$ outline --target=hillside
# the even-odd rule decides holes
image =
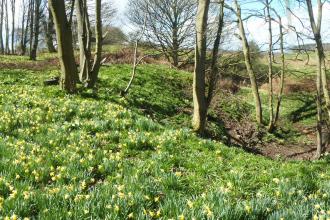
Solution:
[[[66,95],[54,87],[43,87],[43,81],[57,74],[56,68],[40,68],[30,67],[27,60],[3,56],[2,63],[17,63],[16,67],[0,69],[0,101],[1,105],[0,126],[0,214],[4,220],[8,217],[25,219],[227,219],[307,219],[330,218],[330,158],[326,157],[318,161],[287,161],[280,158],[272,160],[262,156],[249,153],[237,148],[227,146],[220,141],[199,138],[189,131],[191,98],[188,93],[192,78],[191,74],[183,71],[176,71],[160,65],[144,65],[139,68],[138,75],[130,94],[125,98],[121,98],[118,94],[130,78],[130,65],[112,65],[101,70],[101,83],[97,96],[91,92],[81,92],[76,95]],[[234,109],[243,105],[250,109],[248,93],[244,89],[239,92],[246,100],[228,102],[221,105],[226,107],[227,113],[236,118]],[[287,115],[296,110],[287,102]],[[304,103],[296,101],[298,109]]]

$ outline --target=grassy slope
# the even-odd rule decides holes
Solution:
[[[189,116],[183,113],[177,115],[177,109],[186,108],[191,102],[182,96],[182,89],[191,79],[187,73],[173,71],[160,66],[143,66],[127,100],[119,98],[117,94],[129,79],[129,66],[114,66],[102,70],[102,83],[99,97],[86,93],[75,96],[67,96],[58,91],[57,87],[42,88],[42,80],[48,78],[51,72],[34,72],[19,70],[0,70],[0,101],[1,105],[0,126],[0,216],[14,216],[47,219],[125,219],[132,215],[134,219],[172,218],[177,219],[208,219],[310,219],[315,215],[330,216],[330,165],[327,159],[316,162],[293,162],[273,161],[262,157],[249,154],[237,149],[229,148],[220,143],[196,138],[187,128],[175,129],[180,126],[187,127],[189,123]],[[154,120],[143,115],[149,114]]]

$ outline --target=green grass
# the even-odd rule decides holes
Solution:
[[[23,70],[0,70],[0,101],[1,105],[0,128],[0,215],[3,220],[7,217],[37,219],[227,219],[310,219],[317,216],[330,217],[330,171],[329,158],[313,162],[295,162],[275,161],[250,154],[238,149],[230,148],[219,142],[197,138],[189,129],[189,115],[177,110],[191,106],[191,100],[184,92],[191,82],[191,77],[188,73],[168,69],[162,66],[147,65],[140,68],[130,94],[124,99],[118,96],[120,90],[124,88],[129,78],[130,66],[117,65],[110,68],[103,68],[101,74],[101,83],[98,96],[85,92],[74,96],[62,94],[57,87],[43,87],[41,82],[57,72],[35,72]]]

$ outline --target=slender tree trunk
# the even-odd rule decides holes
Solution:
[[[20,47],[20,55],[24,55],[23,52],[24,37],[25,35],[25,17],[26,13],[25,6],[25,0],[22,0],[22,9],[21,7],[22,11],[21,30]]]
[[[270,11],[270,4],[269,0],[266,0],[266,8],[268,24],[269,39],[268,60],[268,81],[269,87],[268,91],[269,101],[269,120],[268,131],[271,132],[273,131],[274,127],[274,106],[273,87],[273,40],[272,27],[272,23]]]
[[[81,0],[83,1],[75,1],[76,6],[76,10],[78,27],[78,38],[80,50],[80,71],[79,78],[81,82],[85,83],[89,81],[89,76],[91,69],[91,64],[90,59],[91,61],[90,44],[90,35],[88,15],[87,8],[87,1],[85,0]]]
[[[34,34],[34,8],[35,0],[30,0],[29,8],[30,14],[30,19],[29,30],[30,28],[29,36],[30,34],[29,41],[29,46],[30,46],[29,50],[29,54],[31,54],[32,50],[32,45]]]
[[[28,36],[29,26],[31,22],[30,17],[31,19],[31,13],[30,15],[31,11],[29,9],[28,11],[27,16],[27,20],[25,25],[26,26],[21,29],[25,31],[22,31],[23,35],[22,33],[21,49],[21,55],[25,55],[26,53],[27,46],[28,40]],[[30,1],[28,7],[29,8],[30,8]]]
[[[76,91],[77,68],[76,66],[72,41],[72,32],[71,27],[68,22],[65,9],[65,4],[64,0],[47,0],[52,13],[54,20],[58,45],[58,53],[60,61],[62,74],[61,75],[60,86],[61,84],[62,89],[69,93],[75,93]]]
[[[10,47],[9,42],[10,36],[9,25],[9,21],[8,6],[8,0],[5,0],[6,16],[6,21],[5,19],[6,25],[5,23],[6,35],[6,41],[5,45],[6,49],[5,48],[6,54],[10,54]]]
[[[176,27],[173,28],[172,38],[173,42],[171,43],[173,44],[172,47],[173,47],[172,52],[172,57],[173,65],[174,67],[178,67],[179,65],[179,50],[178,33],[178,28]]]
[[[207,34],[207,29],[208,13],[210,2],[210,0],[198,0],[198,10],[196,20],[196,37],[195,60],[195,68],[193,80],[193,92],[194,112],[192,124],[193,126],[193,130],[200,134],[204,134],[206,123],[207,110],[205,92],[205,67],[207,44],[206,46]]]
[[[208,109],[212,101],[214,94],[216,88],[215,88],[218,81],[219,75],[218,71],[219,71],[217,64],[219,56],[219,48],[221,40],[222,33],[224,21],[224,1],[222,0],[220,3],[220,11],[219,15],[218,22],[217,32],[213,47],[212,56],[211,69],[211,73],[209,81],[208,93],[206,101]]]
[[[49,9],[48,12],[48,19],[43,21],[44,28],[46,31],[45,36],[46,38],[46,42],[48,50],[51,53],[55,53],[56,51],[55,47],[54,46],[53,40],[54,26],[53,18],[51,13]]]
[[[241,14],[241,10],[240,6],[237,1],[238,0],[235,0],[237,19],[238,17],[238,22],[242,44],[243,52],[245,60],[245,63],[248,74],[250,78],[251,86],[254,98],[255,103],[256,115],[256,119],[258,123],[258,124],[262,124],[263,121],[262,116],[262,108],[260,96],[257,83],[256,77],[252,67],[250,50],[249,46],[245,32],[244,26]]]
[[[324,147],[322,143],[322,121],[323,123],[322,116],[322,98],[321,93],[323,89],[323,94],[325,98],[326,104],[326,108],[328,112],[329,120],[330,118],[330,101],[329,94],[327,86],[327,79],[326,74],[325,57],[324,50],[321,35],[321,30],[323,10],[323,4],[321,0],[317,0],[318,5],[318,9],[317,14],[318,14],[317,21],[315,21],[312,2],[311,0],[306,0],[306,3],[310,21],[310,24],[314,35],[314,39],[316,44],[316,53],[318,62],[317,67],[317,76],[316,80],[317,92],[317,151],[315,155],[316,159],[320,158],[324,151]]]
[[[15,42],[15,0],[11,0],[12,14],[12,23],[11,38],[11,50],[14,55],[15,52],[14,44]]]
[[[98,78],[99,71],[101,66],[102,52],[102,27],[101,8],[101,0],[95,0],[95,7],[96,13],[95,28],[96,42],[95,55],[93,64],[88,83],[88,88],[94,88],[97,82]]]
[[[285,62],[284,43],[284,36],[283,31],[282,20],[280,16],[278,16],[279,20],[279,24],[280,40],[280,45],[281,63],[281,69],[280,84],[280,88],[278,96],[277,103],[276,107],[274,124],[276,125],[279,119],[280,108],[284,89],[285,70]]]
[[[315,156],[316,159],[319,159],[324,151],[324,147],[322,143],[323,143],[322,136],[322,121],[323,123],[322,116],[322,95],[321,97],[322,89],[322,69],[321,58],[319,53],[317,50],[318,64],[318,68],[316,81],[317,91],[317,95],[316,99],[317,103],[317,150]]]
[[[0,50],[1,54],[4,54],[4,45],[3,32],[3,28],[4,12],[4,0],[1,0],[0,16]]]
[[[32,49],[30,55],[30,60],[36,60],[37,55],[37,51],[39,42],[39,38],[40,20],[40,12],[41,0],[35,0],[35,4],[34,19],[34,31],[33,44]]]

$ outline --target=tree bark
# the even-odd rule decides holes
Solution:
[[[30,60],[34,60],[35,61],[37,57],[37,51],[39,42],[39,38],[40,20],[40,10],[41,0],[35,0],[34,5],[35,6],[34,13],[34,28],[33,33],[34,37],[33,38],[33,42],[32,49],[30,53]]]
[[[15,52],[14,44],[15,40],[15,0],[11,0],[12,16],[12,23],[11,38],[11,50],[14,55]]]
[[[31,13],[32,13],[29,9],[27,15],[27,20],[25,24],[25,28],[23,23],[22,30],[21,49],[21,55],[25,55],[26,53],[28,38],[28,36],[29,26],[31,22],[30,18],[31,20]],[[31,1],[30,0],[27,7],[30,8]]]
[[[273,41],[272,24],[272,20],[270,12],[270,4],[269,0],[266,0],[266,9],[268,24],[269,39],[268,46],[269,46],[268,51],[268,82],[269,86],[268,90],[269,102],[269,118],[268,131],[271,132],[273,131],[274,127],[274,106],[273,87]]]
[[[75,93],[76,91],[77,68],[76,66],[72,41],[72,31],[67,19],[64,0],[47,0],[52,13],[54,20],[55,26],[58,45],[58,53],[60,61],[62,74],[61,75],[60,86],[61,84],[62,89],[69,93]]]
[[[51,53],[55,53],[56,51],[55,47],[54,46],[53,40],[54,26],[53,18],[51,13],[49,9],[48,11],[48,17],[47,21],[45,18],[44,23],[44,28],[46,32],[45,34],[47,47],[49,52]]]
[[[220,11],[218,20],[218,24],[216,36],[213,47],[212,53],[211,70],[211,74],[209,80],[208,94],[207,97],[206,101],[207,105],[207,109],[208,109],[212,101],[214,94],[216,88],[215,88],[219,78],[219,74],[218,72],[219,70],[217,64],[219,56],[219,47],[220,45],[223,28],[224,22],[224,0],[220,1]]]
[[[321,0],[317,0],[318,6],[318,10],[317,15],[318,13],[317,21],[315,21],[312,2],[311,0],[306,0],[306,3],[309,16],[310,24],[313,32],[314,38],[316,45],[316,54],[318,62],[317,67],[316,81],[317,91],[317,147],[317,151],[315,155],[316,159],[320,158],[325,148],[322,143],[322,99],[321,95],[322,89],[325,100],[329,119],[330,119],[330,101],[328,89],[327,85],[327,81],[325,61],[325,56],[324,51],[321,34],[322,16],[323,8],[323,4]]]
[[[236,13],[238,20],[238,24],[240,33],[240,37],[242,42],[242,47],[245,60],[245,63],[246,67],[250,80],[255,103],[256,117],[258,124],[262,124],[263,123],[262,114],[262,108],[260,96],[257,83],[256,77],[252,66],[251,59],[250,49],[249,46],[245,32],[244,26],[242,18],[240,5],[238,4],[237,0],[235,0],[236,9]]]
[[[192,124],[194,131],[200,134],[204,134],[206,123],[207,110],[205,92],[205,67],[207,44],[206,46],[207,35],[206,37],[207,32],[208,10],[209,10],[210,0],[198,0],[198,10],[196,20],[196,37],[195,60],[195,68],[193,80],[193,92],[194,112]]]
[[[5,20],[5,30],[6,28],[5,32],[6,36],[5,47],[5,52],[6,54],[10,54],[9,37],[10,39],[9,35],[10,37],[9,25],[9,21],[8,6],[8,0],[5,0],[6,19]]]
[[[81,0],[83,1],[75,1],[78,27],[78,37],[80,53],[80,71],[79,78],[81,82],[86,83],[89,81],[89,77],[91,69],[91,61],[90,63],[91,57],[90,49],[91,45],[90,38],[91,40],[90,31],[90,27],[88,17],[87,5],[87,1],[85,0]]]
[[[102,37],[103,39],[102,32],[102,27],[101,8],[101,0],[95,0],[96,19],[95,20],[95,28],[96,42],[95,55],[93,64],[88,83],[87,87],[90,88],[94,88],[96,85],[98,78],[99,71],[101,66],[102,52]]]
[[[30,13],[30,17],[29,32],[29,54],[31,54],[32,49],[32,45],[34,34],[34,8],[35,0],[30,0],[29,9]]]
[[[3,33],[2,35],[3,31],[3,27],[4,13],[4,0],[1,0],[0,16],[0,34],[1,32],[0,37],[0,50],[1,54],[4,54],[4,44]]]
[[[283,31],[282,20],[280,16],[278,16],[279,23],[280,41],[280,45],[281,63],[281,69],[280,84],[280,88],[277,100],[274,123],[276,125],[279,119],[280,109],[282,98],[283,93],[284,89],[285,69],[285,62],[284,43],[284,36]]]

